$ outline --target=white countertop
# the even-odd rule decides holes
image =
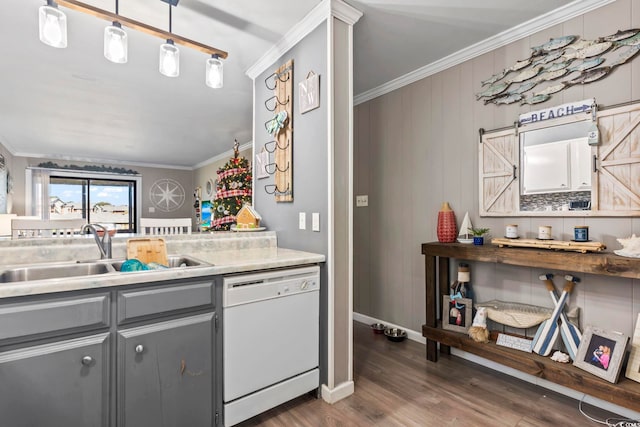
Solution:
[[[0,284],[0,298],[102,288],[168,280],[173,280],[209,276],[325,262],[325,255],[282,248],[277,248],[275,232],[267,232],[241,236],[237,233],[223,233],[216,235],[164,236],[169,254],[190,256],[206,262],[210,266],[180,267],[162,270],[127,272],[117,272],[84,276],[6,283]],[[16,241],[10,245],[0,245],[0,272],[16,265],[40,264],[53,261],[57,262],[98,259],[89,248],[93,249],[98,253],[94,241],[81,238],[55,242],[51,239],[41,239],[39,245],[30,240]],[[126,259],[126,239],[114,239],[114,259]]]

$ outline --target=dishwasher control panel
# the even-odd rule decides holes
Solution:
[[[277,271],[227,277],[223,279],[223,307],[227,307],[291,295],[299,293],[318,291],[320,287],[319,266],[296,268]]]

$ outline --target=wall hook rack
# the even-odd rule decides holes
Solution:
[[[268,184],[270,185],[265,185],[264,189],[267,194],[285,194],[289,193],[289,188],[290,188],[289,184],[287,184],[287,188],[283,191],[278,188],[276,184]]]
[[[263,147],[263,149],[269,153],[273,154],[276,150],[284,150],[288,148],[290,144],[290,140],[288,138],[287,141],[286,145],[282,146],[281,147],[277,140],[273,140],[266,143]]]
[[[288,162],[286,168],[282,169],[280,169],[276,162],[271,162],[273,163],[269,163],[264,167],[266,172],[271,175],[275,173],[276,171],[283,172],[287,171],[289,169],[290,165]],[[270,167],[273,167],[272,171],[270,171]]]
[[[289,103],[290,99],[289,95],[284,102],[280,100],[277,96],[278,95],[274,95],[266,100],[264,103],[266,109],[271,112],[275,111],[279,104],[280,105],[285,105]],[[269,103],[272,101],[274,101],[272,106],[270,108]]]
[[[290,75],[289,71],[291,70],[291,67],[287,67],[279,73],[277,72],[272,73],[272,74],[265,78],[265,86],[270,90],[274,90],[277,86],[278,81],[283,82],[283,83],[289,80],[290,79]],[[269,80],[270,80],[273,79],[274,81],[274,85],[273,87],[269,86]],[[283,79],[282,77],[284,74],[285,78]]]

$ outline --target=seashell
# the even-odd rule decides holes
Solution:
[[[616,239],[623,247],[623,249],[614,251],[618,255],[637,258],[640,258],[640,237],[636,237],[633,233],[632,236],[628,238],[620,238]]]
[[[570,357],[566,354],[559,351],[555,351],[551,357],[551,360],[562,363],[569,363],[570,361]]]

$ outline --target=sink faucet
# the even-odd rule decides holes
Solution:
[[[85,233],[88,229],[93,235],[101,255],[101,259],[108,259],[112,258],[112,250],[111,237],[108,230],[103,226],[99,224],[85,224],[81,230],[81,233]],[[99,237],[97,228],[101,229],[103,235],[101,239]]]

